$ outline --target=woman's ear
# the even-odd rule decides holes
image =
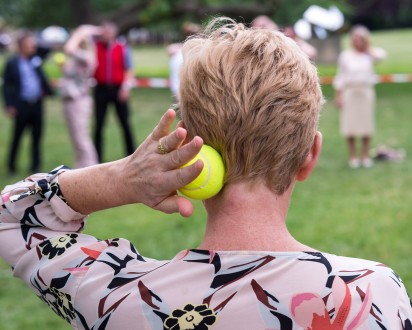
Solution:
[[[307,179],[315,167],[319,158],[321,152],[322,146],[322,134],[318,131],[315,135],[313,143],[309,153],[304,163],[298,171],[296,177],[297,181],[303,181]]]

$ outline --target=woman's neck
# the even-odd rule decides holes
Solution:
[[[260,251],[315,251],[295,240],[288,230],[285,223],[291,195],[293,189],[292,185],[282,196],[275,195],[263,184],[236,183],[225,187],[224,191],[217,197],[205,201],[205,206],[208,213],[208,217],[204,239],[200,245],[199,249],[235,251],[237,250]]]

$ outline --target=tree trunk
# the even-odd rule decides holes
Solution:
[[[69,5],[71,9],[74,19],[75,23],[78,25],[94,22],[93,21],[94,16],[90,0],[69,0]]]
[[[100,23],[101,21],[108,20],[113,22],[117,24],[119,28],[119,33],[124,33],[132,28],[137,27],[143,26],[139,19],[138,14],[139,11],[150,5],[150,0],[144,0],[142,1],[137,1],[131,4],[126,5],[114,12],[104,15],[102,15],[95,19],[96,23]]]

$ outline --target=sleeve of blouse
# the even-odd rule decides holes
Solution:
[[[399,309],[398,316],[402,325],[401,329],[407,329],[412,326],[412,303],[404,285],[401,282],[400,294]]]
[[[370,54],[371,52],[372,59],[373,57],[374,62],[378,62],[386,58],[387,56],[387,52],[382,48],[381,48],[376,47],[372,48]]]
[[[342,90],[344,86],[345,82],[345,58],[344,53],[341,53],[338,58],[337,72],[333,82],[333,86],[335,90]]]
[[[131,255],[139,259],[136,251],[129,241],[122,243],[122,240],[114,239],[102,241],[92,236],[81,234],[86,216],[75,211],[69,207],[65,201],[58,184],[58,175],[69,169],[64,167],[60,167],[47,174],[39,174],[33,175],[13,185],[5,187],[0,196],[0,256],[12,266],[14,276],[21,278],[38,297],[48,305],[57,314],[75,327],[81,322],[84,315],[83,311],[79,311],[76,306],[77,292],[90,268],[94,265],[102,252],[113,248],[111,256],[120,253]],[[98,301],[93,301],[94,297],[88,297],[88,304],[98,306]]]
[[[67,307],[63,299],[72,296],[76,287],[73,281],[67,285],[60,276],[62,269],[76,260],[81,250],[74,251],[70,254],[64,254],[71,246],[81,241],[83,245],[98,241],[94,237],[78,234],[84,225],[85,215],[79,214],[67,205],[60,191],[58,183],[58,175],[69,168],[60,167],[47,174],[39,174],[33,175],[13,185],[5,187],[0,196],[0,256],[12,267],[14,275],[23,279],[30,288],[58,314],[70,322],[72,313],[63,310]],[[45,276],[40,274],[49,274],[54,279],[47,282]]]
[[[7,261],[10,265],[14,266],[18,261],[28,251],[32,249],[49,236],[56,236],[56,232],[79,232],[83,227],[86,216],[79,213],[70,208],[65,202],[58,185],[58,175],[63,172],[69,169],[66,167],[62,166],[57,168],[48,174],[35,174],[13,185],[6,186],[0,196],[0,254],[3,259]]]

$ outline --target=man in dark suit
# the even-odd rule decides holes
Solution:
[[[52,91],[41,69],[42,59],[35,55],[37,47],[34,35],[28,31],[24,31],[19,36],[17,41],[18,47],[18,53],[10,58],[6,63],[3,78],[3,95],[6,114],[15,121],[13,134],[11,142],[7,167],[10,175],[16,174],[16,159],[21,138],[26,127],[30,127],[32,135],[32,158],[30,171],[35,172],[39,171],[41,160],[40,139],[41,141],[43,116],[42,100],[47,95],[51,95]]]

